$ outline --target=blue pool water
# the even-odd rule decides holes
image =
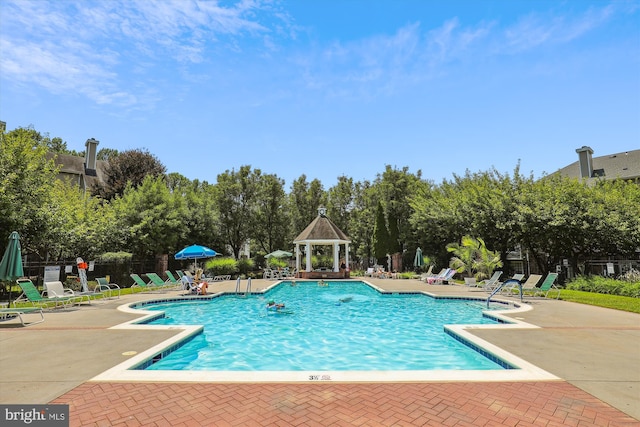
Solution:
[[[146,368],[152,370],[288,371],[419,370],[480,370],[499,369],[503,367],[444,332],[443,324],[488,324],[496,321],[481,315],[486,308],[482,302],[448,299],[435,299],[419,294],[382,294],[362,282],[329,282],[328,286],[320,286],[314,281],[298,282],[295,287],[286,281],[263,295],[252,295],[246,298],[230,295],[204,300],[150,304],[143,309],[165,311],[165,317],[155,320],[150,324],[203,324],[204,331],[171,353]],[[272,313],[265,308],[268,300],[285,303],[286,313]]]

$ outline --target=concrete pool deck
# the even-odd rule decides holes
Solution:
[[[46,322],[24,328],[15,321],[0,322],[0,403],[64,403],[70,405],[71,425],[425,425],[532,425],[546,420],[546,425],[640,425],[640,315],[554,300],[527,299],[533,310],[513,314],[514,318],[538,326],[534,329],[473,329],[471,333],[560,378],[554,381],[353,383],[345,382],[245,383],[192,383],[188,384],[91,381],[96,376],[178,333],[174,330],[113,329],[112,327],[140,317],[117,309],[121,304],[176,295],[178,291],[157,294],[138,294],[63,311],[45,312]],[[366,279],[371,283],[388,291],[426,291],[437,295],[486,296],[483,292],[461,286],[433,286],[414,280]],[[235,280],[211,284],[210,291],[235,291]],[[253,280],[253,292],[272,286],[274,281]]]

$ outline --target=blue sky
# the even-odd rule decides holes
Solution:
[[[589,144],[598,156],[640,148],[640,0],[632,1],[335,0],[239,1],[16,1],[0,0],[0,117],[10,129],[29,125],[65,140],[70,148],[83,151],[86,138],[98,138],[101,148],[145,148],[158,157],[170,172],[215,183],[218,173],[248,165],[285,179],[287,192],[293,180],[305,173],[309,181],[317,177],[328,190],[342,174],[358,180],[372,180],[389,165],[423,173],[423,178],[439,182],[456,174],[492,168],[511,173],[519,160],[522,172],[542,176],[577,160],[576,148]]]

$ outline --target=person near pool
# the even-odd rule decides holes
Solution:
[[[267,302],[267,309],[270,310],[279,310],[285,307],[285,304],[283,303],[276,303],[275,301],[271,300]]]
[[[208,282],[204,280],[203,281],[202,275],[203,277],[203,270],[201,269],[197,269],[196,272],[195,277],[195,281],[197,288],[197,293],[202,295],[206,295],[208,290]]]

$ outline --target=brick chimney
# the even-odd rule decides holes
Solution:
[[[589,146],[583,146],[575,151],[579,154],[579,162],[580,174],[581,178],[591,178],[593,170],[593,166],[592,155],[594,152]]]
[[[86,141],[85,146],[86,147],[85,154],[85,174],[90,175],[95,175],[96,166],[97,160],[97,147],[100,141],[93,139],[95,138],[91,138]]]

